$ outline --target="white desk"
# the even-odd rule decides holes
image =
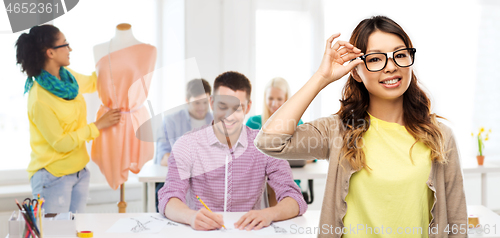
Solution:
[[[230,233],[216,232],[203,232],[191,230],[187,233],[184,229],[182,233],[178,230],[165,227],[158,234],[143,234],[115,233],[107,233],[106,231],[117,221],[122,218],[140,217],[147,213],[113,213],[111,214],[75,214],[76,228],[79,231],[89,230],[93,232],[93,238],[137,238],[141,237],[148,238],[182,237],[187,238],[193,237],[194,238],[220,238],[229,237],[234,238],[235,236],[239,238],[256,237],[257,235],[251,231],[247,232]],[[312,210],[307,212],[302,216],[291,219],[297,226],[292,232],[297,233],[299,232],[299,227],[317,227],[319,223],[320,211],[318,210]],[[301,237],[316,237],[316,235],[294,234],[280,234],[278,235],[258,235],[258,237],[281,237],[279,238],[294,237],[296,238]],[[237,221],[245,212],[235,212],[233,213],[226,213],[225,220],[232,220]],[[58,237],[61,238],[67,238],[65,237]]]
[[[463,173],[465,174],[476,173],[480,173],[481,175],[481,205],[487,207],[487,173],[500,173],[500,165],[493,163],[489,162],[485,162],[483,166],[476,165],[478,164],[472,165],[468,164],[463,166]]]
[[[500,216],[484,206],[480,205],[476,205],[472,206],[467,206],[468,214],[471,215],[475,215],[479,217],[479,223],[484,227],[488,227],[489,231],[488,234],[485,234],[486,229],[482,231],[481,234],[478,234],[479,229],[469,229],[469,237],[481,237],[500,238]]]
[[[168,229],[168,227],[163,228],[159,234],[136,234],[114,233],[105,233],[117,220],[122,218],[139,217],[147,213],[113,213],[111,214],[75,214],[76,218],[76,227],[78,231],[89,230],[93,232],[95,238],[105,237],[110,238],[120,237],[121,238],[131,238],[146,237],[150,238],[163,237],[182,237],[186,238],[193,237],[205,237],[209,238],[213,237],[220,238],[237,236],[239,238],[254,237],[256,236],[253,232],[243,233],[223,233],[219,232],[215,233],[207,232],[200,233],[193,230],[192,233],[177,234],[175,230]],[[484,227],[488,224],[489,230],[489,234],[484,234],[484,229],[482,234],[477,234],[477,229],[469,229],[469,237],[479,237],[500,238],[500,216],[483,206],[479,205],[467,206],[468,214],[473,214],[479,217],[480,224]],[[301,229],[319,227],[320,210],[309,210],[302,216],[291,219],[298,227],[293,229],[298,232],[300,227]],[[317,237],[317,234],[306,235],[304,234],[288,234],[286,235],[260,236],[258,237]],[[244,214],[242,211],[235,213],[227,213],[225,220],[236,220]],[[496,224],[496,231],[494,227]]]
[[[138,175],[139,181],[145,183],[144,190],[144,196],[145,198],[143,206],[144,211],[151,212],[156,212],[155,203],[155,183],[165,182],[166,176],[168,171],[168,167],[157,165],[150,161],[143,166],[141,171]],[[293,178],[296,179],[326,179],[329,163],[326,161],[319,160],[314,163],[307,163],[304,167],[300,168],[292,168]]]

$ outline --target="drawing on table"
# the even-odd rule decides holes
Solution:
[[[170,221],[165,225],[170,226],[178,226],[178,224],[176,223],[170,222]]]
[[[273,227],[276,234],[285,234],[287,233],[286,229],[283,228],[278,226],[279,225],[273,224],[269,225],[272,227]]]
[[[132,232],[137,233],[149,230],[151,229],[146,226],[146,225],[152,221],[148,221],[144,223],[134,218],[129,218],[132,220],[136,221],[136,226],[132,227],[131,230]]]
[[[158,217],[151,215],[150,218],[160,221],[169,221],[167,219],[160,217]]]
[[[179,226],[179,223],[173,222],[163,217],[158,217],[151,215],[150,218],[163,222],[167,221],[165,222],[167,222],[166,225],[169,226]]]
[[[177,229],[182,227],[182,225],[166,218],[159,214],[149,214],[143,216],[119,219],[106,231],[112,233],[131,233],[135,234],[140,233],[158,233],[166,226]]]

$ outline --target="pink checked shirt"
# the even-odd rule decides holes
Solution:
[[[159,203],[158,208],[160,213],[164,215],[165,207],[170,198],[175,197],[187,204],[192,210],[198,210],[204,206],[196,198],[197,194],[211,210],[219,212],[224,211],[224,204],[226,203],[226,212],[246,212],[252,210],[262,209],[261,204],[266,181],[274,189],[278,202],[286,197],[290,197],[296,200],[300,208],[299,216],[307,210],[307,205],[299,188],[293,180],[291,169],[287,161],[274,158],[261,153],[252,143],[259,131],[244,126],[237,142],[233,147],[234,151],[234,160],[230,153],[228,146],[219,142],[214,133],[212,126],[208,126],[182,136],[174,145],[171,155],[168,160],[168,172],[165,184],[158,192]],[[225,197],[226,181],[226,166],[227,168],[227,197]]]

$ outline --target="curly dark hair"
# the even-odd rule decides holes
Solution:
[[[15,45],[17,49],[16,50],[16,54],[17,64],[21,64],[21,71],[26,73],[29,77],[36,76],[40,74],[43,68],[47,58],[46,54],[46,50],[49,48],[54,47],[55,42],[58,40],[57,37],[60,30],[56,27],[52,25],[42,25],[40,26],[35,26],[30,29],[29,33],[24,33],[20,35]]]

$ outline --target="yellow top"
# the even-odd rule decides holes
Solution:
[[[380,120],[370,115],[371,123],[369,128],[363,137],[365,145],[364,150],[367,165],[372,169],[368,172],[366,167],[353,174],[350,180],[348,193],[346,197],[347,207],[347,212],[344,218],[345,231],[352,234],[344,234],[342,238],[357,237],[428,237],[428,228],[431,217],[430,212],[433,200],[433,193],[428,187],[426,183],[429,177],[431,168],[430,149],[421,142],[415,144],[412,150],[413,165],[410,159],[409,152],[415,140],[407,131],[405,127],[398,124]]]
[[[86,104],[82,94],[95,92],[97,78],[95,72],[90,76],[83,75],[67,69],[73,74],[79,85],[79,93],[75,99],[71,100],[66,100],[58,97],[43,88],[35,81],[29,93],[28,100],[28,116],[30,124],[30,132],[31,160],[27,169],[30,178],[39,170],[44,168],[54,176],[59,177],[77,172],[85,167],[89,160],[85,143],[99,136],[99,131],[94,123],[87,124],[86,118],[87,114]]]

